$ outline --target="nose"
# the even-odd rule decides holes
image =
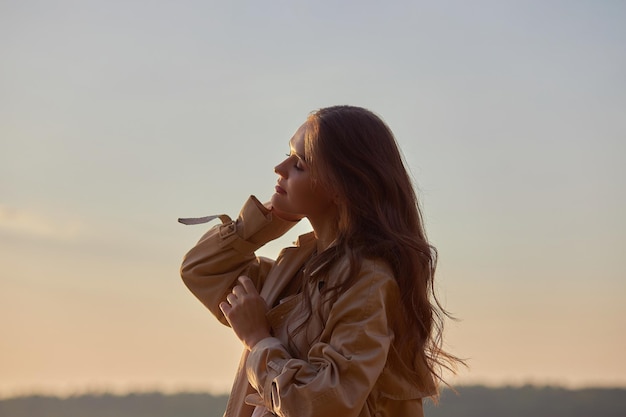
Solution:
[[[287,178],[287,171],[286,166],[287,160],[284,160],[284,161],[274,167],[274,172],[280,176],[284,178]]]

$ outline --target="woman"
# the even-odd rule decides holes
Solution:
[[[285,160],[274,168],[279,178],[270,203],[262,204],[252,195],[235,221],[222,214],[222,224],[210,229],[184,259],[180,273],[186,285],[223,324],[230,325],[245,348],[225,413],[227,417],[271,416],[308,417],[422,416],[422,398],[436,395],[442,367],[449,368],[458,360],[440,349],[444,313],[432,292],[437,253],[426,239],[417,199],[392,132],[381,119],[366,109],[348,106],[324,108],[310,115],[289,141],[290,151]],[[314,232],[301,236],[295,246],[283,250],[275,261],[255,256],[254,251],[284,233],[304,216],[310,221]]]

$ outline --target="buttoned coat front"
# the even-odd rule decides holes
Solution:
[[[254,255],[254,251],[283,234],[295,224],[275,217],[255,197],[250,197],[234,222],[227,216],[221,216],[222,224],[211,228],[185,256],[181,269],[181,275],[186,285],[207,308],[224,324],[228,324],[219,307],[236,283],[240,274],[249,276],[270,308],[267,317],[272,329],[272,336],[257,343],[250,352],[244,350],[225,412],[224,417],[278,416],[291,417],[371,417],[423,417],[422,398],[435,394],[436,388],[427,367],[412,370],[420,375],[418,379],[408,377],[409,371],[393,346],[394,336],[391,325],[399,310],[399,290],[389,266],[381,260],[365,259],[355,283],[331,305],[322,302],[320,289],[326,285],[333,286],[346,280],[349,268],[347,259],[339,259],[323,273],[308,272],[304,287],[283,299],[284,291],[298,275],[317,246],[313,233],[301,236],[294,247],[284,248],[275,261]],[[303,298],[305,292],[309,293],[313,314],[308,314]],[[293,331],[303,323],[304,331]]]

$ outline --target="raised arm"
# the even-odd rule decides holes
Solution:
[[[211,228],[185,256],[182,263],[180,273],[184,282],[189,289],[222,323],[227,324],[219,306],[236,283],[237,278],[241,275],[248,275],[259,290],[266,275],[274,262],[268,259],[255,257],[254,252],[266,243],[279,237],[297,223],[286,221],[276,216],[252,195],[244,205],[237,219],[232,221],[229,216],[220,216],[222,223]]]

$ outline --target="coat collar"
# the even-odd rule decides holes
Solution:
[[[266,301],[268,305],[273,305],[278,297],[290,281],[313,253],[316,249],[317,240],[313,232],[311,232],[300,236],[296,242],[296,246],[285,248],[278,257],[273,267],[267,277],[264,283],[260,294]]]

